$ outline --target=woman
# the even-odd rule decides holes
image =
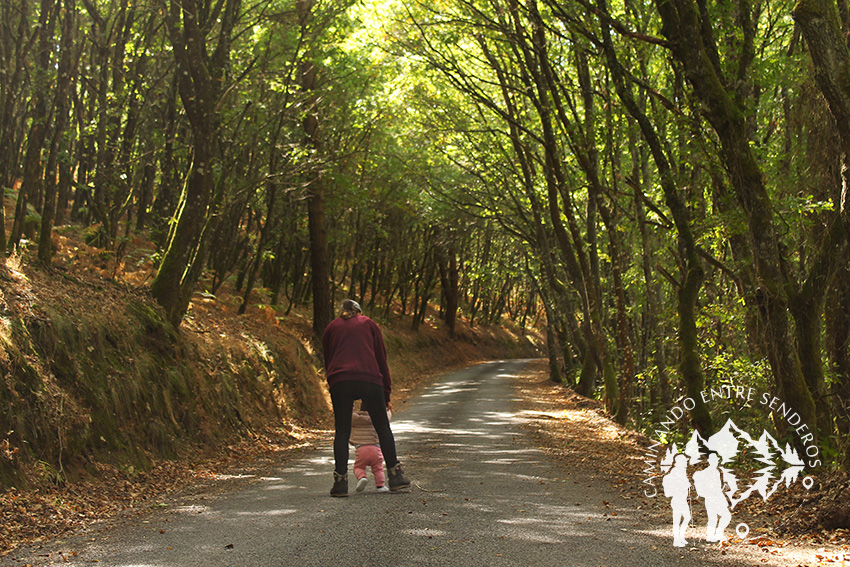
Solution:
[[[359,304],[351,299],[342,303],[342,314],[328,325],[323,336],[323,345],[325,369],[333,407],[335,424],[334,453],[335,462],[334,481],[330,496],[343,497],[348,495],[347,470],[353,406],[355,400],[361,400],[378,434],[381,449],[387,466],[389,487],[392,492],[410,487],[410,482],[405,477],[397,457],[394,439],[386,412],[392,409],[390,401],[391,383],[382,334],[377,324],[363,314]]]

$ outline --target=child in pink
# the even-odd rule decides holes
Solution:
[[[361,407],[360,411],[354,410],[352,414],[352,426],[349,441],[355,448],[354,474],[357,479],[356,492],[362,492],[368,483],[366,467],[370,467],[375,481],[376,489],[380,492],[387,492],[389,488],[385,487],[384,457],[380,447],[378,435],[373,425],[368,412]],[[391,417],[391,412],[387,410],[388,419]]]

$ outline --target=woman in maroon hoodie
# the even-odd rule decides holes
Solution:
[[[386,411],[390,409],[391,381],[382,334],[377,324],[363,314],[359,304],[352,300],[346,300],[342,306],[342,314],[327,326],[323,336],[323,347],[326,375],[331,396],[335,422],[334,455],[335,460],[334,481],[330,496],[343,497],[348,495],[347,470],[353,406],[355,400],[362,400],[364,407],[369,413],[378,436],[387,467],[390,491],[395,491],[410,487],[410,481],[404,477],[401,465],[397,458],[395,444]]]

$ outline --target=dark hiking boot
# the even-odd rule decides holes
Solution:
[[[348,497],[348,486],[347,475],[341,475],[334,470],[334,483],[329,495],[333,497]]]
[[[390,491],[396,491],[405,489],[410,487],[411,483],[404,475],[401,464],[400,463],[389,469],[388,474],[388,482]]]

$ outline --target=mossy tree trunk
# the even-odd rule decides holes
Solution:
[[[697,327],[697,302],[704,277],[704,272],[698,257],[695,238],[692,231],[690,213],[679,191],[671,164],[657,131],[642,108],[638,104],[625,81],[625,74],[614,48],[607,22],[602,20],[601,27],[605,54],[617,94],[629,113],[637,122],[658,170],[666,205],[671,212],[677,235],[678,250],[682,260],[681,281],[673,282],[677,289],[678,340],[680,352],[679,369],[687,395],[694,403],[694,407],[690,412],[691,422],[702,435],[710,434],[713,429],[712,419],[700,394],[704,387],[704,376],[701,368]],[[607,13],[607,3],[603,0],[596,0],[601,12]]]
[[[850,53],[836,3],[825,0],[798,0],[793,10],[793,17],[799,26],[806,41],[814,68],[814,78],[828,105],[831,114],[835,120],[841,141],[842,151],[842,189],[839,202],[839,211],[846,233],[850,236]]]
[[[850,268],[846,263],[839,270],[827,296],[826,306],[827,335],[829,339],[826,346],[834,374],[836,378],[830,386],[830,392],[835,398],[835,423],[839,438],[845,440],[838,448],[841,452],[840,460],[846,469],[850,467]]]
[[[218,160],[218,104],[229,59],[232,31],[239,16],[240,0],[226,0],[221,12],[210,11],[203,0],[171,0],[166,18],[169,35],[179,70],[178,89],[192,130],[193,140],[192,164],[182,198],[176,214],[177,219],[156,277],[152,284],[152,294],[164,308],[171,323],[177,326],[182,321],[204,260],[202,240],[209,215],[209,210],[215,185],[215,173]],[[213,29],[218,30],[217,42],[212,42],[209,37]],[[215,16],[219,22],[208,22],[203,19]],[[216,45],[210,54],[207,49],[212,43]]]
[[[845,243],[850,231],[850,57],[845,30],[838,4],[824,0],[798,0],[793,10],[793,16],[800,29],[808,47],[814,70],[814,78],[828,105],[830,112],[836,123],[842,150],[841,191],[838,204],[839,214],[843,225]],[[850,367],[848,363],[847,344],[841,344],[831,346],[832,357],[837,373],[837,379],[832,392],[836,397],[837,424],[840,432],[846,434],[850,427]],[[794,312],[798,327],[798,337],[809,355],[819,356],[820,346],[819,341],[820,331],[818,320],[802,306]],[[836,337],[846,337],[848,296],[845,290],[835,295],[844,305],[833,309],[833,320],[840,321],[833,330],[842,330]],[[812,375],[808,377],[810,383],[820,388],[822,375]],[[850,450],[845,444],[843,448],[845,463],[850,463]],[[849,280],[846,269],[842,267],[840,279],[845,285]],[[834,258],[846,262],[846,251],[840,254],[835,253]],[[805,335],[799,337],[801,329]]]
[[[773,217],[773,209],[759,164],[750,142],[750,128],[742,105],[747,101],[745,92],[748,71],[753,55],[750,49],[753,37],[751,26],[744,26],[744,43],[740,51],[736,80],[730,81],[723,75],[717,48],[708,14],[701,11],[697,3],[690,0],[654,0],[662,21],[662,33],[668,39],[675,61],[681,65],[706,118],[720,139],[722,159],[739,204],[746,216],[756,273],[755,299],[765,333],[765,348],[779,395],[796,409],[804,420],[813,427],[818,423],[817,412],[812,394],[804,379],[799,358],[793,347],[794,343],[788,316],[789,293],[793,294],[793,285],[784,272],[779,239]],[[740,20],[746,23],[751,15],[744,13]]]
[[[825,245],[821,247],[806,280],[790,302],[790,312],[793,318],[796,343],[804,379],[818,407],[818,427],[821,432],[832,431],[832,415],[822,359],[822,329],[821,320],[824,313],[824,301],[831,282],[835,279],[839,262],[847,258],[847,244],[843,229],[840,223],[836,221],[824,237]]]
[[[829,106],[830,112],[836,121],[843,144],[846,170],[846,156],[850,147],[850,50],[847,45],[836,3],[828,0],[798,0],[793,10],[793,16],[800,29],[808,47],[814,69],[814,78]],[[847,203],[847,186],[845,182],[842,205]],[[846,223],[849,210],[842,206],[842,212]]]

